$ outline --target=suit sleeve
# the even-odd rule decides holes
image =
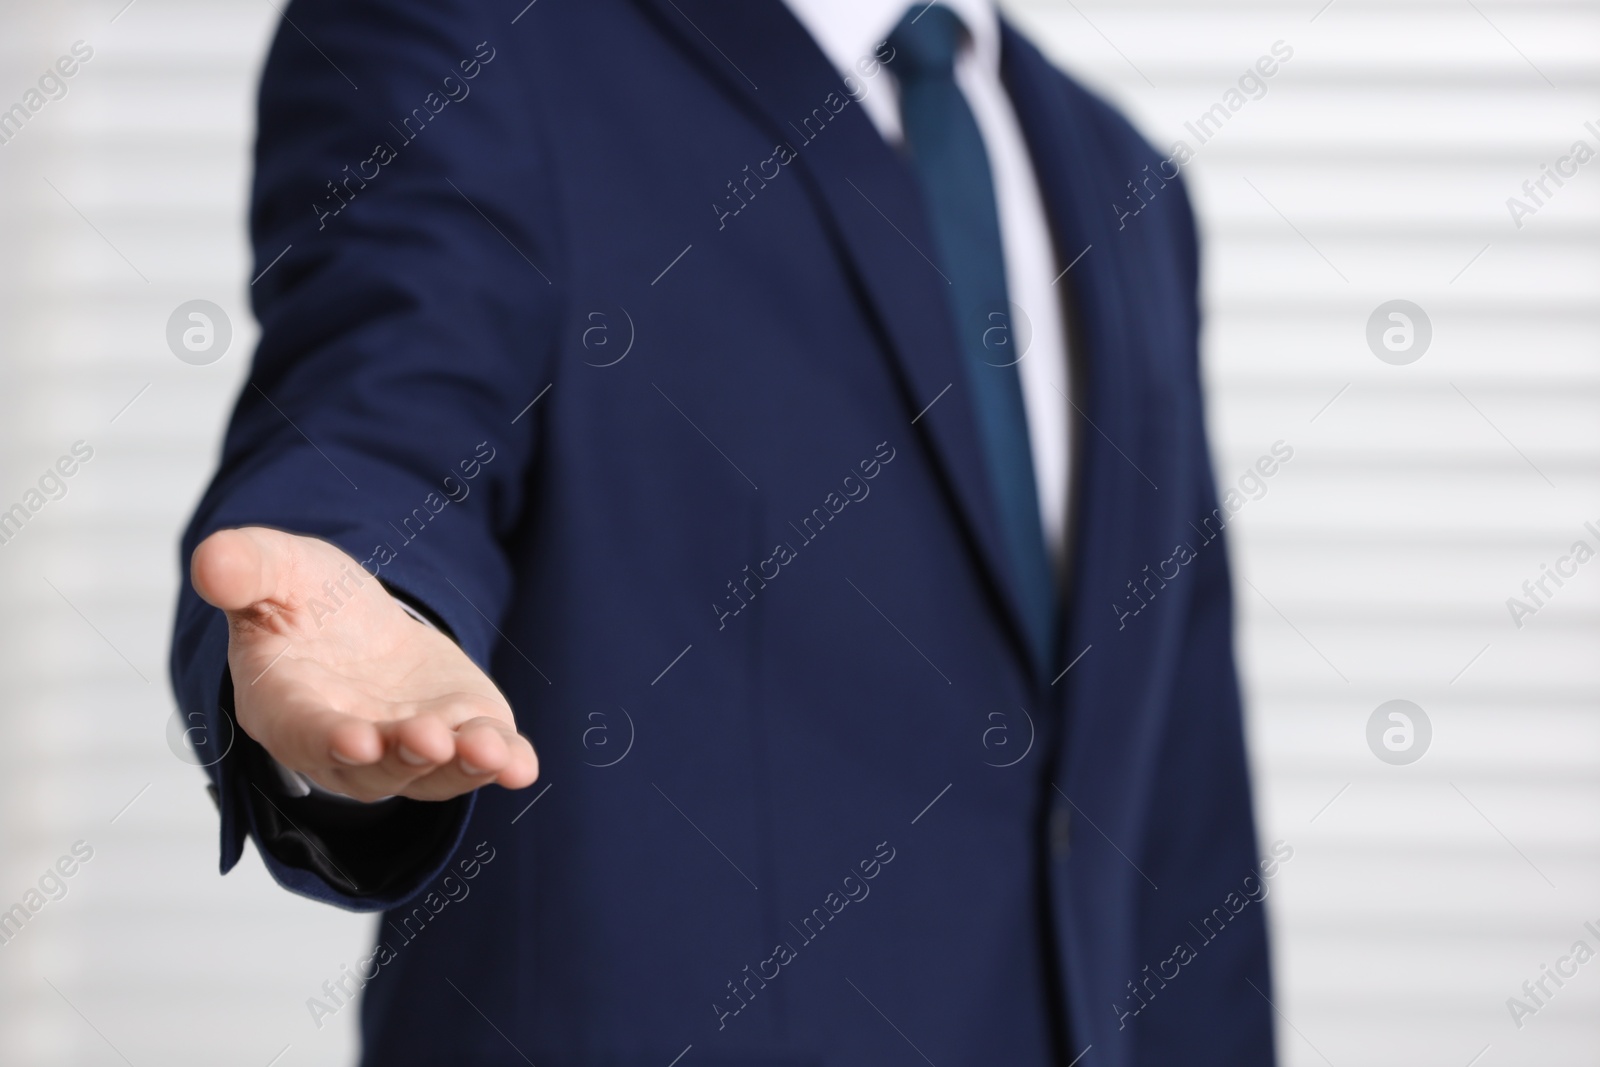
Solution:
[[[1171,689],[1172,698],[1150,805],[1153,814],[1145,842],[1149,876],[1159,885],[1185,884],[1191,891],[1178,894],[1141,889],[1141,962],[1182,960],[1178,945],[1201,950],[1182,970],[1200,973],[1162,990],[1163,1007],[1140,1020],[1141,1063],[1269,1064],[1273,1062],[1269,966],[1263,905],[1252,898],[1229,923],[1226,935],[1208,943],[1195,924],[1208,918],[1203,908],[1245,899],[1260,871],[1234,646],[1234,602],[1226,533],[1219,525],[1212,540],[1175,531],[1197,549],[1184,605]],[[1209,530],[1220,509],[1206,431],[1197,349],[1185,366],[1186,441],[1189,530]],[[1199,256],[1194,217],[1183,183],[1175,183],[1172,261],[1181,268],[1182,292],[1193,295],[1186,326],[1199,344]]]
[[[514,30],[466,0],[321,0],[290,4],[262,74],[251,225],[256,261],[251,293],[262,336],[224,440],[219,468],[182,541],[183,571],[198,541],[219,528],[256,523],[323,538],[346,550],[376,577],[451,633],[473,660],[488,671],[515,580],[503,544],[522,517],[540,410],[528,406],[553,380],[559,256],[535,104],[518,80]],[[221,813],[221,870],[230,870],[253,835],[274,878],[293,891],[357,910],[376,910],[404,901],[432,879],[459,843],[473,805],[472,796],[443,804],[399,803],[354,813],[284,793],[261,749],[232,722],[225,619],[183,584],[170,667],[176,692]]]

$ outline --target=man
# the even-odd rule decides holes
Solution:
[[[226,872],[253,835],[274,877],[292,890],[351,909],[386,910],[374,951],[306,1005],[319,1024],[361,990],[365,1064],[1270,1064],[1272,1057],[1263,912],[1231,904],[1258,873],[1230,637],[1229,583],[1203,433],[1197,367],[1196,246],[1183,188],[1121,118],[1052,68],[984,2],[555,0],[534,4],[341,0],[291,6],[264,72],[253,213],[262,339],[213,483],[184,541],[194,589],[181,600],[172,669],[184,709],[203,716]],[[1134,218],[1114,207],[1132,183],[1148,206]]]

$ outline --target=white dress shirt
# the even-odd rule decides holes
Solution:
[[[1060,270],[1039,185],[1014,108],[1000,78],[999,19],[992,0],[940,0],[962,20],[971,35],[958,54],[954,76],[973,113],[986,148],[996,194],[1009,299],[1022,310],[1032,327],[1031,340],[1018,364],[1045,542],[1059,577],[1065,567],[1069,476],[1069,408],[1070,382],[1063,294],[1056,283]],[[857,87],[858,101],[886,141],[898,147],[903,138],[892,63],[870,78],[863,77],[856,63],[874,52],[914,4],[904,0],[784,0],[833,65]]]

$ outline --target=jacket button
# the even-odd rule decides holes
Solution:
[[[1065,860],[1069,852],[1070,844],[1070,809],[1065,807],[1056,807],[1051,810],[1048,829],[1052,856],[1057,860]]]

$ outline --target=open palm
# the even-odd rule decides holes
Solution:
[[[396,794],[422,800],[444,800],[492,782],[511,788],[525,788],[537,777],[537,760],[531,744],[517,732],[510,707],[491,679],[446,635],[416,620],[348,554],[324,541],[260,526],[215,532],[197,547],[191,560],[191,581],[201,597],[228,614],[229,658],[239,725],[281,763],[331,790],[365,801]]]

